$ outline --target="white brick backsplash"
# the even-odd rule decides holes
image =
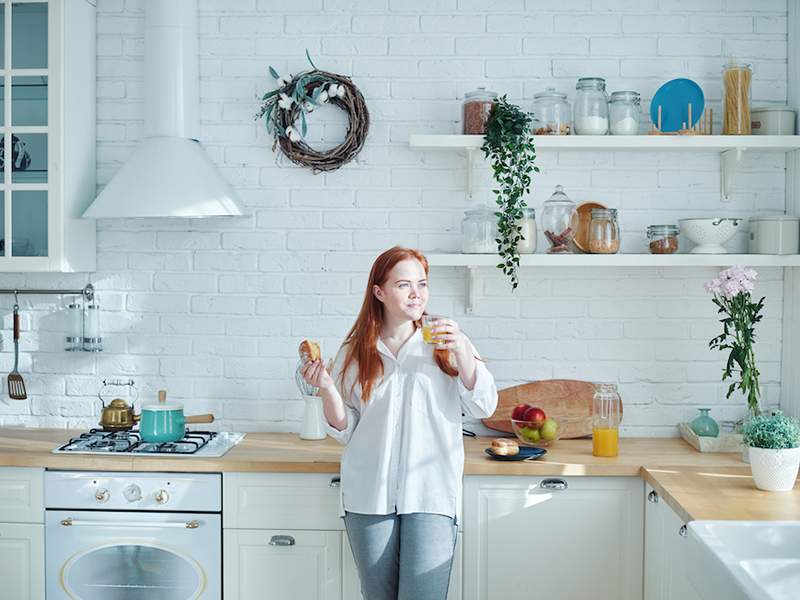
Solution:
[[[644,132],[651,96],[666,79],[689,76],[702,86],[708,105],[719,111],[722,89],[719,69],[729,54],[753,64],[753,102],[776,106],[787,103],[787,0],[562,0],[556,3],[539,0],[200,0],[201,141],[249,210],[245,218],[196,220],[99,220],[97,274],[1,274],[0,287],[80,288],[89,280],[97,287],[105,351],[99,356],[62,351],[66,325],[62,299],[23,298],[22,368],[32,402],[0,405],[0,425],[89,427],[96,421],[98,384],[103,377],[131,376],[148,399],[163,388],[197,412],[215,412],[221,429],[298,431],[303,408],[292,377],[298,341],[306,336],[321,340],[325,356],[334,355],[362,302],[368,270],[376,255],[391,245],[460,251],[462,212],[480,202],[494,203],[488,162],[474,160],[475,199],[466,200],[463,156],[407,147],[412,133],[460,132],[462,95],[482,84],[529,109],[533,94],[552,86],[574,99],[576,78],[591,75],[606,77],[609,91],[629,88],[641,92]],[[505,278],[492,267],[477,270],[475,314],[465,315],[463,269],[431,267],[429,310],[457,318],[502,386],[554,377],[618,381],[626,406],[624,435],[676,435],[675,422],[693,418],[700,403],[714,405],[717,418],[739,418],[745,405],[741,398],[725,399],[724,353],[710,352],[706,342],[720,330],[713,306],[702,287],[716,269],[520,269],[520,287],[512,293]],[[719,213],[719,157],[709,154],[541,152],[529,202],[538,212],[556,184],[563,184],[574,201],[595,200],[620,209],[624,250],[646,251],[645,226],[655,222],[671,222],[688,215],[714,215]],[[307,69],[306,48],[318,67],[351,76],[367,100],[372,120],[366,144],[357,160],[334,172],[317,175],[277,157],[262,122],[252,120],[260,95],[275,85],[266,69],[272,64],[282,74]],[[144,135],[143,1],[104,0],[98,5],[98,181],[101,187],[114,175]],[[785,156],[748,152],[726,210],[743,216],[784,210]],[[768,296],[764,320],[758,325],[757,353],[767,402],[776,402],[780,391],[783,275],[781,269],[761,269],[757,292]],[[340,140],[346,119],[333,109],[312,115],[310,142]],[[0,340],[0,368],[10,370],[9,299],[4,299],[5,329]],[[732,250],[746,243],[744,232],[728,244]]]

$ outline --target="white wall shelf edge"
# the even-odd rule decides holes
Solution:
[[[734,177],[745,152],[750,149],[765,152],[779,152],[796,154],[800,147],[800,135],[783,136],[775,135],[756,135],[660,136],[644,135],[622,136],[591,136],[569,135],[565,136],[538,136],[534,138],[537,150],[568,151],[664,151],[711,152],[720,154],[720,187],[722,200],[726,202],[733,187]],[[409,141],[410,148],[426,149],[463,150],[466,156],[466,193],[472,197],[471,165],[474,153],[480,150],[484,139],[482,135],[438,134],[411,134]]]
[[[534,254],[520,256],[520,268],[533,267],[619,267],[631,268],[640,267],[646,268],[659,267],[700,267],[723,268],[734,266],[763,267],[800,267],[800,255],[709,254],[682,254],[664,255],[642,254],[615,254],[611,255],[587,254]],[[425,253],[430,267],[466,267],[465,312],[472,315],[476,304],[478,268],[494,268],[501,260],[497,254]]]

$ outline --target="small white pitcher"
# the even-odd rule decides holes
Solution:
[[[325,439],[327,435],[324,423],[325,418],[324,416],[322,399],[320,396],[308,395],[303,395],[303,399],[305,403],[302,426],[300,434],[300,439],[311,440],[318,440]]]

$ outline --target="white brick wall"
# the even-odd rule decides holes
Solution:
[[[533,94],[551,85],[574,96],[575,79],[587,75],[606,76],[610,89],[640,90],[646,113],[651,95],[668,77],[689,76],[699,81],[718,116],[721,97],[720,68],[730,54],[754,64],[753,101],[760,106],[786,103],[786,0],[755,3],[742,0],[559,0],[200,0],[202,138],[211,156],[236,187],[253,214],[240,219],[199,221],[137,220],[101,221],[98,225],[98,272],[91,275],[1,275],[1,286],[78,287],[90,279],[99,291],[106,351],[101,355],[71,355],[60,350],[65,329],[64,310],[41,298],[23,298],[22,369],[32,401],[0,401],[0,425],[89,426],[97,419],[97,384],[105,376],[131,375],[150,399],[162,387],[186,403],[188,413],[214,411],[222,428],[297,432],[302,411],[291,375],[298,341],[306,336],[320,339],[331,356],[356,315],[370,262],[379,251],[396,243],[433,249],[459,250],[461,217],[465,208],[463,161],[453,153],[411,151],[406,144],[410,132],[457,133],[462,95],[483,84],[529,108]],[[743,400],[726,401],[720,381],[721,357],[706,350],[707,340],[717,332],[713,307],[701,288],[714,269],[523,269],[520,289],[512,296],[502,275],[489,268],[480,272],[476,315],[464,316],[463,273],[456,268],[433,268],[431,311],[454,315],[471,336],[502,386],[536,378],[565,377],[619,382],[625,404],[625,433],[674,435],[676,421],[692,417],[698,406],[712,406],[718,419],[736,418],[742,412]],[[645,226],[690,215],[747,214],[784,208],[784,157],[748,155],[730,204],[720,204],[717,156],[640,153],[597,154],[542,153],[529,204],[539,209],[557,183],[576,201],[592,199],[620,208],[625,252],[643,251]],[[359,162],[321,176],[276,160],[262,122],[252,121],[261,93],[272,85],[266,66],[290,73],[306,68],[305,48],[320,67],[352,75],[367,99],[374,122]],[[98,0],[98,180],[104,185],[141,139],[143,120],[143,14],[140,0]],[[779,391],[782,279],[780,269],[765,269],[758,290],[768,297],[757,350],[766,400],[776,402]],[[310,135],[321,143],[334,144],[343,131],[342,117],[332,109],[315,114]],[[491,199],[489,170],[477,165],[478,200]],[[6,317],[0,368],[11,367],[9,321]],[[732,246],[743,248],[743,235]]]

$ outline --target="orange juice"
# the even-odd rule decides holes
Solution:
[[[432,332],[433,326],[431,325],[425,325],[422,327],[422,331],[423,341],[427,344],[435,344],[436,342]]]
[[[599,457],[616,457],[618,454],[619,443],[618,428],[593,428],[593,455]]]

